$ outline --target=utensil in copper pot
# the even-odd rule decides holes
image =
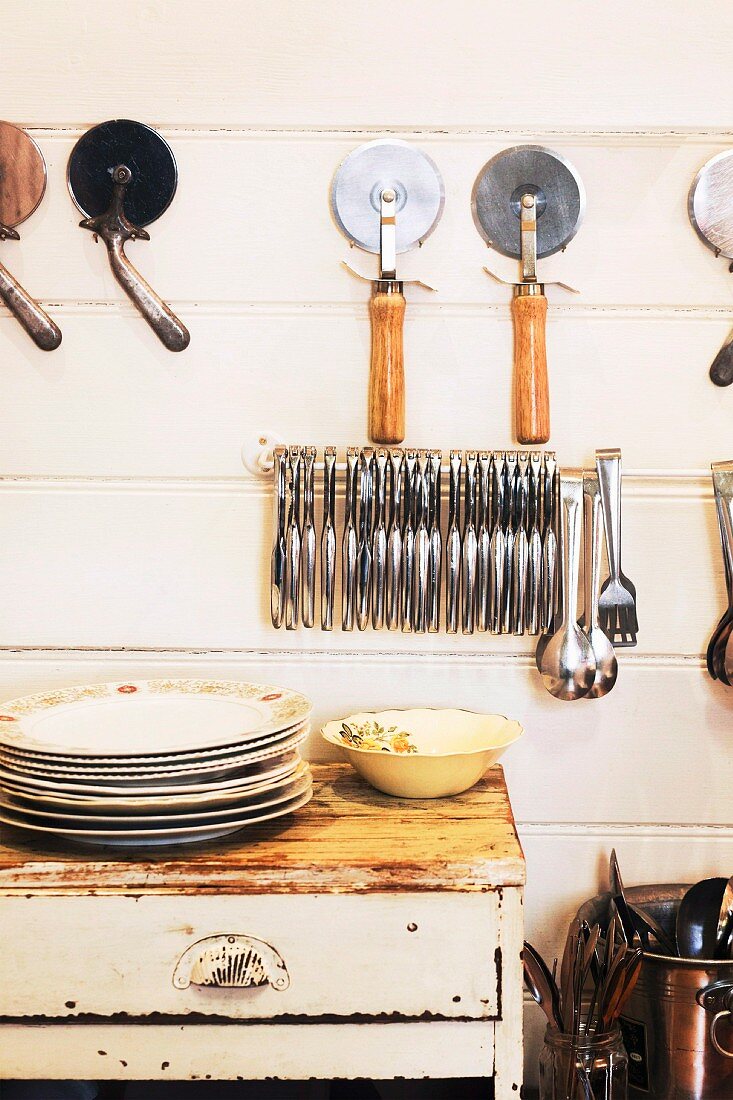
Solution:
[[[372,334],[369,392],[369,438],[377,444],[394,444],[402,442],[405,436],[405,390],[403,344],[403,328],[406,303],[403,291],[405,283],[397,275],[397,256],[422,244],[435,228],[443,212],[444,190],[441,176],[431,157],[407,142],[396,139],[380,139],[360,146],[351,152],[340,165],[331,186],[331,207],[337,225],[350,243],[379,257],[377,278],[366,278],[346,265],[351,273],[371,283],[372,294],[369,306]]]
[[[72,200],[84,216],[79,226],[90,231],[104,242],[114,277],[167,349],[176,352],[184,351],[190,341],[190,334],[181,321],[143,278],[126,256],[125,246],[130,241],[151,239],[145,227],[158,219],[169,207],[177,189],[177,167],[171,148],[158,132],[142,123],[123,118],[102,123],[87,131],[74,146],[68,162],[67,181]]]
[[[33,214],[42,201],[46,187],[46,165],[43,155],[33,139],[23,130],[8,122],[0,121],[0,242],[20,240],[20,236],[16,228]],[[62,337],[60,329],[4,265],[0,264],[0,298],[37,346],[43,351],[52,351],[59,347]]]

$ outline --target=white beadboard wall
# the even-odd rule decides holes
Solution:
[[[733,694],[706,678],[702,654],[725,597],[708,467],[733,453],[733,393],[710,385],[706,369],[733,321],[733,279],[688,227],[685,199],[691,179],[704,160],[733,143],[733,85],[729,74],[733,8],[716,0],[662,2],[601,4],[551,0],[535,10],[480,0],[402,2],[385,11],[366,1],[130,0],[120,14],[113,2],[30,0],[5,12],[0,114],[31,129],[48,160],[49,186],[45,203],[1,257],[60,322],[65,342],[52,356],[36,351],[6,311],[0,311],[3,417],[0,447],[0,697],[85,680],[152,675],[219,675],[279,681],[307,691],[316,701],[316,722],[366,707],[436,705],[497,709],[520,718],[527,735],[504,761],[528,862],[527,931],[551,955],[578,903],[604,883],[608,852],[617,846],[628,882],[686,880],[733,867]],[[565,253],[545,262],[544,274],[580,288],[577,298],[552,289],[548,336],[553,398],[553,443],[564,466],[590,463],[596,446],[621,446],[625,461],[624,564],[639,589],[639,649],[623,652],[616,691],[600,703],[559,704],[544,693],[534,669],[531,640],[272,631],[266,592],[270,505],[269,487],[243,472],[241,445],[266,430],[292,441],[343,445],[364,440],[369,337],[365,289],[339,267],[349,251],[328,216],[328,186],[339,160],[360,141],[390,133],[416,140],[437,161],[446,183],[446,212],[436,233],[402,269],[439,287],[434,296],[411,290],[406,329],[409,441],[417,446],[510,446],[511,329],[506,291],[482,274],[485,262],[510,277],[511,265],[486,251],[472,224],[468,197],[479,167],[500,148],[532,140],[560,149],[580,170],[589,196],[585,225]],[[160,128],[174,148],[181,176],[176,202],[130,255],[191,328],[191,347],[178,357],[164,351],[112,281],[102,248],[81,230],[64,182],[68,151],[87,126],[112,117],[134,117]],[[527,1079],[533,1081],[542,1017],[533,1005],[527,1009]],[[352,253],[348,259],[368,271],[369,258]]]

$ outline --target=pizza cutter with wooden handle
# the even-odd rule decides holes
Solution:
[[[711,158],[698,173],[693,182],[688,197],[688,211],[691,222],[704,244],[717,255],[733,261],[733,151],[727,150]],[[731,331],[715,357],[709,371],[710,377],[715,385],[723,387],[733,384],[733,331]],[[733,272],[733,262],[730,262],[729,271]]]
[[[16,227],[33,214],[42,200],[46,186],[46,166],[42,153],[31,137],[23,130],[8,122],[0,121],[0,242],[20,239]],[[0,298],[41,350],[52,351],[59,347],[62,337],[60,329],[10,272],[0,263]]]
[[[346,265],[349,272],[373,284],[369,308],[372,336],[369,390],[369,437],[375,444],[396,444],[405,438],[405,394],[403,329],[406,301],[403,293],[404,281],[397,278],[397,255],[421,245],[434,229],[442,214],[444,202],[443,182],[436,166],[428,156],[408,143],[397,139],[384,139],[367,143],[352,151],[340,165],[331,187],[331,207],[336,223],[351,244],[380,257],[377,279],[366,278]],[[433,289],[418,281],[410,281],[427,289]]]
[[[545,335],[547,304],[543,284],[537,280],[536,261],[564,249],[580,227],[585,209],[585,190],[575,169],[560,155],[541,146],[525,145],[504,150],[483,166],[475,182],[472,195],[472,210],[477,229],[489,246],[504,255],[520,260],[520,282],[512,283],[514,294],[511,307],[514,329],[514,410],[516,438],[523,444],[544,444],[550,439],[550,408]],[[487,273],[502,283],[506,282],[487,269]],[[563,283],[556,283],[568,291],[574,289]]]

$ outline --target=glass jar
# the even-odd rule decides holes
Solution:
[[[582,1034],[575,1039],[548,1026],[539,1062],[540,1100],[628,1100],[628,1059],[619,1027],[605,1034],[586,1036]]]

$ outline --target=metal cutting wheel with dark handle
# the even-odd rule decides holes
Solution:
[[[98,124],[82,136],[73,149],[68,163],[67,180],[72,199],[84,216],[80,224],[105,242],[113,275],[167,349],[180,352],[188,346],[190,337],[187,329],[162,299],[156,294],[130,262],[123,249],[128,240],[150,240],[145,227],[161,216],[171,203],[177,187],[177,169],[173,154],[167,142],[151,127],[135,121],[120,119]]]
[[[8,122],[0,121],[0,241],[20,239],[15,228],[32,215],[41,203],[46,188],[46,167],[43,155],[33,139],[23,130]],[[0,298],[39,348],[46,351],[55,350],[60,345],[62,337],[60,329],[40,306],[1,263],[0,265]]]
[[[547,372],[545,331],[547,308],[544,286],[537,278],[536,261],[562,250],[576,234],[584,216],[585,196],[581,179],[567,160],[554,151],[534,144],[503,150],[484,165],[475,182],[472,195],[472,211],[477,229],[489,246],[504,255],[520,260],[520,281],[513,285],[512,313],[514,325],[514,396],[516,437],[523,444],[543,444],[550,439],[549,386]]]

